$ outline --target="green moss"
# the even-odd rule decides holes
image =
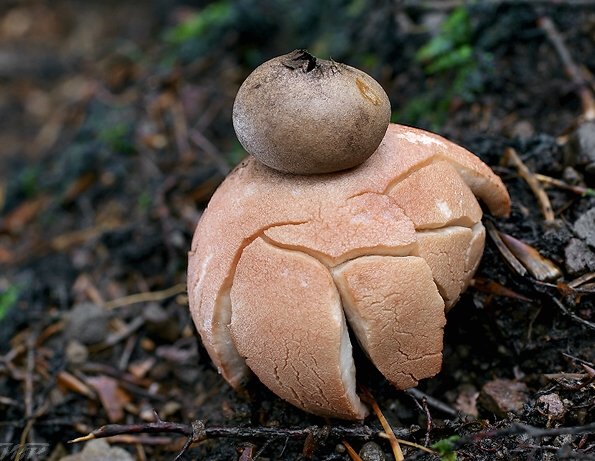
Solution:
[[[440,456],[442,461],[456,461],[455,445],[453,442],[457,441],[460,437],[455,435],[445,439],[439,441],[432,445],[432,448],[437,451]]]
[[[412,99],[404,109],[395,115],[402,123],[415,124],[438,130],[446,122],[452,102],[457,98],[468,103],[473,102],[478,94],[484,90],[483,81],[492,58],[490,54],[474,46],[474,33],[468,9],[462,7],[456,9],[446,17],[441,26],[439,34],[432,38],[417,51],[415,58],[422,66],[427,76],[431,78],[432,86],[422,95]]]

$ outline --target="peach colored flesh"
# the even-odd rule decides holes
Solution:
[[[266,386],[291,403],[315,414],[360,420],[368,412],[355,393],[355,372],[345,319],[374,364],[399,389],[415,386],[419,379],[430,377],[440,370],[445,308],[452,307],[473,276],[482,254],[485,237],[477,197],[486,204],[492,214],[503,217],[510,212],[510,200],[502,181],[473,154],[437,135],[409,127],[391,124],[379,148],[364,164],[350,170],[322,175],[300,176],[277,172],[250,158],[237,167],[216,191],[198,224],[189,257],[188,288],[191,314],[206,348],[219,371],[232,386],[240,391],[252,370]]]

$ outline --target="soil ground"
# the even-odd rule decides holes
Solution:
[[[320,24],[307,15],[324,6],[309,2],[290,20],[295,29],[284,28],[287,11],[262,1],[214,2],[231,8],[207,17],[213,27],[189,40],[171,35],[206,5],[178,2],[6,1],[0,7],[0,444],[48,443],[54,460],[79,451],[85,445],[65,443],[111,422],[126,424],[153,421],[153,408],[163,420],[186,423],[201,419],[209,427],[275,429],[275,435],[213,438],[191,448],[181,459],[282,459],[349,460],[344,441],[370,461],[393,457],[387,440],[374,436],[381,453],[360,437],[328,435],[305,440],[285,436],[285,427],[354,428],[351,423],[324,420],[294,409],[256,383],[248,399],[237,394],[218,376],[190,322],[185,291],[187,255],[194,228],[212,192],[243,155],[231,128],[231,108],[237,88],[256,64],[300,46],[333,52],[334,59],[363,68],[381,81],[391,99],[395,120],[429,128],[474,151],[505,180],[514,206],[509,220],[487,218],[499,230],[532,246],[562,270],[559,280],[543,282],[512,270],[490,238],[474,282],[447,317],[443,372],[419,384],[417,395],[395,390],[359,356],[358,379],[368,388],[399,437],[426,446],[453,436],[463,437],[453,444],[459,460],[507,459],[512,460],[595,459],[595,309],[592,284],[571,282],[595,270],[594,176],[580,142],[591,143],[594,131],[581,117],[585,109],[579,94],[595,90],[595,5],[584,1],[486,2],[469,8],[470,16],[457,16],[449,2],[328,2],[333,7],[355,8],[348,14],[324,10]],[[512,146],[531,171],[588,189],[583,194],[557,187],[547,187],[556,221],[546,222],[537,198],[515,167],[502,161],[505,150]],[[110,439],[138,459],[173,460],[186,438],[166,433]],[[539,21],[546,17],[553,19],[585,82],[569,78],[562,61]],[[415,54],[431,40],[449,44],[441,53],[422,63]],[[402,445],[407,459],[440,459],[437,455]],[[301,19],[320,35],[299,37]],[[427,66],[446,56],[442,71],[431,74]],[[363,424],[379,432],[378,419],[370,416]],[[576,142],[578,126],[588,127]],[[449,17],[454,28],[440,27]]]

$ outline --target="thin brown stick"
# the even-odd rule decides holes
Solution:
[[[182,104],[179,99],[172,98],[172,102],[169,108],[169,110],[173,118],[174,136],[179,158],[182,158],[190,153],[190,148],[188,140],[188,125],[183,105]]]
[[[583,76],[579,66],[575,63],[560,33],[552,20],[548,17],[543,17],[539,19],[538,24],[544,31],[554,47],[562,62],[568,76],[576,87],[576,92],[581,100],[583,112],[583,120],[588,121],[595,120],[595,98],[589,87],[588,83]]]
[[[207,155],[209,155],[214,162],[216,167],[223,176],[227,176],[231,170],[230,166],[226,162],[222,155],[216,147],[197,129],[192,129],[194,130],[190,130],[189,137],[192,142],[197,146],[203,150]]]
[[[512,253],[502,240],[499,233],[496,229],[494,225],[491,221],[486,221],[485,224],[488,233],[492,239],[498,250],[505,261],[518,275],[523,276],[527,275],[527,269],[523,265]]]
[[[33,417],[33,395],[34,391],[33,382],[33,374],[35,367],[35,340],[34,335],[30,335],[26,340],[27,352],[27,362],[24,383],[25,416],[28,420],[28,421],[21,435],[20,440],[21,449],[19,449],[15,457],[15,461],[19,461],[23,451],[22,447],[24,447],[28,438],[32,436],[33,427],[37,418]]]
[[[459,412],[445,403],[438,399],[434,397],[423,392],[416,388],[411,388],[405,391],[407,393],[416,399],[425,399],[428,405],[448,415],[453,418],[457,417]]]
[[[154,446],[166,446],[172,444],[176,439],[173,437],[140,435],[123,434],[114,436],[108,438],[108,442],[113,443],[119,443],[143,445]]]
[[[400,444],[410,446],[426,452],[434,455],[438,455],[439,454],[435,451],[431,449],[413,442],[412,442],[398,438],[397,439],[397,440]],[[386,433],[382,432],[380,434],[379,432],[379,437],[387,439],[389,439],[389,437]]]
[[[422,400],[422,409],[426,415],[427,420],[426,427],[426,433],[425,440],[424,444],[426,447],[430,445],[430,436],[431,430],[434,425],[428,405],[427,400],[428,399],[424,398]]]
[[[353,461],[362,461],[361,457],[359,455],[351,446],[348,442],[344,440],[342,443],[346,448],[349,455]]]
[[[137,303],[153,301],[160,301],[169,298],[186,291],[186,283],[181,283],[169,288],[161,291],[139,293],[127,296],[106,302],[104,306],[107,310],[109,310]]]
[[[591,272],[586,274],[585,274],[573,280],[567,284],[569,287],[574,289],[587,282],[595,278],[595,272]]]
[[[561,180],[537,173],[535,173],[534,176],[537,180],[543,183],[567,190],[582,196],[595,196],[595,189],[593,189],[581,186],[576,186],[570,185]]]
[[[384,416],[379,407],[377,403],[372,395],[364,386],[360,386],[363,391],[365,401],[371,405],[383,428],[388,437],[396,461],[403,461],[404,457],[398,441],[390,425]]]
[[[518,173],[529,185],[536,197],[540,205],[547,225],[555,223],[555,216],[548,196],[547,195],[540,182],[538,182],[534,175],[519,157],[514,148],[507,148],[504,153],[503,161],[512,163],[517,169]]]
[[[184,455],[191,445],[193,441],[193,437],[191,436],[190,435],[187,439],[187,440],[184,445],[180,451],[173,460],[174,461],[178,461]]]
[[[33,384],[33,373],[35,365],[35,340],[32,335],[27,338],[26,344],[27,348],[27,364],[24,383],[24,388],[25,416],[29,419],[33,413],[33,395],[34,391]]]
[[[130,425],[110,425],[104,426],[83,437],[70,441],[71,443],[124,434],[170,432],[186,436],[194,444],[208,439],[221,437],[240,438],[264,438],[268,439],[285,438],[304,439],[320,432],[325,432],[331,437],[343,440],[352,438],[368,440],[378,437],[390,439],[394,437],[365,425],[321,427],[319,426],[292,428],[266,427],[207,427],[200,421],[195,421],[191,424],[175,423],[157,420],[156,422]],[[519,423],[513,423],[510,427],[469,434],[451,442],[453,450],[468,444],[472,444],[489,437],[501,437],[511,435],[524,434],[534,438],[553,437],[567,434],[572,435],[595,434],[595,423],[581,426],[552,428],[543,429]],[[397,438],[402,443],[430,452],[427,448]],[[406,429],[395,431],[402,436],[410,436],[410,431]]]
[[[551,298],[554,302],[560,309],[563,313],[579,323],[584,325],[591,329],[595,330],[595,324],[584,319],[583,319],[567,309],[561,301],[556,298],[557,297],[552,296]]]
[[[170,422],[158,420],[154,422],[125,425],[112,424],[103,426],[87,435],[70,441],[69,444],[93,439],[111,437],[116,435],[146,433],[174,433],[193,438],[193,444],[207,439],[228,437],[235,438],[281,438],[304,439],[311,434],[325,429],[318,426],[291,428],[267,427],[231,427],[217,426],[205,427],[201,421],[196,421],[191,424]],[[342,439],[347,438],[354,438],[368,440],[379,436],[380,431],[365,425],[356,425],[352,426],[331,426],[329,436]],[[406,436],[410,434],[408,428],[396,431],[400,436]]]
[[[488,437],[493,437],[522,434],[526,434],[530,437],[540,438],[545,437],[554,437],[560,435],[579,435],[587,433],[591,434],[595,433],[595,423],[581,426],[551,428],[543,429],[520,423],[514,423],[510,426],[503,429],[496,429],[467,435],[459,439],[452,442],[453,448],[458,448],[467,444],[477,442]]]
[[[127,338],[145,324],[145,318],[139,316],[135,318],[131,321],[120,331],[116,333],[111,334],[105,341],[89,346],[89,350],[92,352],[98,352],[113,346],[123,340]]]

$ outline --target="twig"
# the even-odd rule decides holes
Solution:
[[[595,369],[584,363],[581,363],[582,367],[587,372],[583,374],[575,373],[567,373],[545,374],[543,376],[548,379],[555,382],[555,383],[568,390],[579,390],[592,383],[595,381]],[[571,384],[567,383],[568,379],[578,380],[578,384]]]
[[[171,98],[173,99],[169,107],[170,112],[173,118],[174,135],[179,158],[182,158],[190,153],[190,149],[188,138],[188,125],[183,106],[180,100]]]
[[[534,193],[541,207],[546,223],[551,225],[555,223],[555,218],[549,198],[542,186],[536,179],[534,175],[518,156],[514,148],[507,148],[504,153],[503,158],[503,163],[510,162],[517,168],[518,173],[528,184]]]
[[[567,390],[579,390],[592,383],[595,381],[595,375],[590,376],[586,374],[587,379],[576,384],[568,384],[563,381],[559,379],[553,378],[549,378],[557,384]]]
[[[595,278],[595,272],[591,272],[586,274],[585,274],[575,279],[568,283],[569,287],[574,289],[587,282],[588,282],[594,278]]]
[[[530,437],[538,438],[547,437],[554,437],[560,435],[576,435],[588,433],[591,434],[595,433],[595,422],[584,426],[563,427],[543,429],[520,423],[514,423],[510,426],[503,429],[498,429],[472,434],[467,435],[450,442],[458,448],[469,443],[474,443],[489,437],[494,437],[510,435],[524,434]]]
[[[139,293],[127,296],[106,302],[104,306],[107,310],[110,310],[132,304],[151,301],[160,301],[169,298],[186,291],[186,283],[181,283],[167,289],[159,291]]]
[[[173,460],[174,461],[178,461],[184,455],[191,445],[193,441],[194,437],[193,436],[189,436],[186,442],[178,454]]]
[[[389,441],[395,457],[395,461],[403,461],[404,457],[398,441],[396,438],[392,428],[384,416],[379,407],[377,403],[372,395],[364,386],[360,386],[363,392],[363,394],[367,403],[371,404],[371,405],[381,424],[385,432],[388,436]]]
[[[36,423],[38,418],[46,411],[50,403],[48,399],[40,408],[39,408],[35,415],[34,415],[28,420],[22,433],[20,439],[20,447],[13,461],[19,461],[22,454],[31,430]]]
[[[552,295],[551,298],[555,303],[562,311],[564,314],[570,317],[574,320],[594,330],[595,330],[595,324],[586,320],[583,319],[572,312],[570,312],[562,302]]]
[[[400,444],[410,446],[418,449],[430,454],[437,455],[437,452],[431,449],[413,442],[412,442],[398,438],[397,439],[397,440]],[[379,437],[387,439],[389,439],[389,437],[386,433],[382,432],[383,433],[379,433]]]
[[[116,333],[110,335],[105,341],[89,346],[89,350],[92,352],[98,352],[113,346],[128,337],[144,325],[145,319],[139,316],[135,318],[131,321],[120,331]]]
[[[532,299],[526,297],[514,291],[509,289],[498,283],[493,281],[489,281],[483,278],[479,277],[475,277],[471,280],[470,285],[477,290],[486,293],[490,295],[506,297],[523,301],[528,302],[532,302]]]
[[[25,390],[24,400],[25,404],[25,417],[30,418],[33,413],[33,394],[34,390],[33,385],[33,373],[35,366],[35,340],[32,335],[27,338],[26,347],[27,345],[27,362],[25,378],[24,382]]]
[[[335,438],[353,438],[367,440],[380,436],[381,431],[364,425],[324,427],[316,426],[292,428],[268,427],[234,427],[216,426],[206,427],[202,421],[195,421],[190,424],[169,422],[158,419],[154,422],[125,425],[113,424],[105,425],[85,436],[69,441],[70,444],[94,439],[118,436],[125,434],[152,433],[175,433],[191,438],[191,444],[214,438],[276,438],[303,439],[322,431],[328,431],[328,436]],[[407,436],[411,433],[407,428],[395,431],[401,436]]]
[[[156,192],[153,197],[154,206],[161,225],[164,242],[168,256],[168,262],[165,268],[164,268],[167,274],[173,273],[172,270],[177,263],[177,252],[174,244],[172,240],[173,229],[172,222],[172,218],[170,212],[170,208],[167,203],[166,195],[173,189],[179,181],[179,178],[174,174],[169,174],[164,180]]]
[[[219,151],[200,131],[196,129],[192,129],[189,134],[189,138],[195,145],[199,147],[214,161],[215,165],[219,171],[223,176],[227,176],[231,170],[231,169],[224,159]]]
[[[582,365],[583,368],[591,378],[595,378],[595,368],[591,367],[588,365],[584,363]]]
[[[428,405],[427,400],[425,397],[423,400],[422,398],[422,409],[426,415],[427,420],[427,424],[425,441],[424,445],[427,447],[430,443],[430,436],[431,430],[434,425]]]
[[[573,361],[579,362],[583,365],[586,365],[590,367],[591,368],[595,368],[595,364],[574,356],[565,352],[562,352],[562,355],[567,358]]]
[[[136,345],[137,339],[135,336],[130,336],[127,341],[123,351],[122,351],[118,365],[118,370],[125,370],[128,366],[129,361],[133,351]]]
[[[348,453],[353,461],[362,461],[362,460],[358,453],[354,450],[348,442],[344,440],[342,443],[346,448]]]
[[[587,188],[588,187],[570,185],[561,180],[537,173],[533,176],[539,181],[546,184],[555,186],[562,189],[568,190],[582,196],[595,196],[595,189]]]
[[[33,415],[33,394],[34,390],[33,383],[33,374],[35,367],[35,342],[34,335],[30,335],[26,340],[27,352],[27,360],[25,377],[24,382],[24,390],[25,416],[28,421],[24,428],[20,438],[20,444],[21,448],[16,452],[15,461],[19,461],[23,451],[22,447],[24,447],[29,436],[36,421],[36,419]]]
[[[428,405],[454,418],[458,417],[458,411],[438,399],[427,394],[415,388],[409,388],[406,392],[412,396],[417,399],[425,399]]]
[[[491,221],[486,221],[485,224],[488,233],[492,239],[498,250],[505,261],[518,275],[523,276],[527,276],[527,269],[523,265],[513,254],[510,250],[504,243],[501,238],[499,233],[496,229],[494,225]]]
[[[153,382],[152,380],[140,378],[130,373],[118,369],[102,363],[97,363],[89,361],[81,365],[80,370],[85,373],[90,373],[105,374],[122,381],[125,381],[131,384],[145,388],[149,388]]]
[[[266,441],[263,444],[253,457],[253,460],[257,459],[265,450],[268,446],[273,440],[274,439],[270,439]]]
[[[533,247],[509,235],[502,232],[498,232],[501,239],[511,252],[524,266],[529,272],[534,279],[544,281],[552,281],[557,280],[563,277],[563,272],[552,261],[544,257]]]
[[[577,87],[576,91],[581,100],[583,112],[583,121],[595,120],[595,99],[590,89],[579,68],[572,58],[568,49],[565,44],[563,39],[552,20],[548,17],[541,17],[538,22],[539,26],[543,29],[549,39],[556,50],[564,66],[566,72],[572,82]]]
[[[171,444],[175,439],[171,437],[159,436],[136,435],[126,434],[123,434],[110,437],[108,441],[112,443],[139,444],[153,446],[167,446]]]
[[[62,370],[57,374],[56,379],[56,383],[66,387],[71,390],[80,394],[88,398],[93,399],[97,398],[96,394],[89,386],[66,370]]]

